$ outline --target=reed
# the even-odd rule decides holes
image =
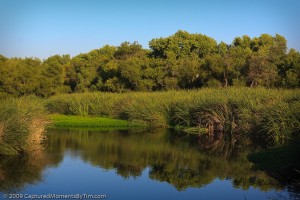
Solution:
[[[2,99],[0,106],[0,155],[13,155],[17,154],[21,152],[26,152],[39,150],[42,148],[42,144],[45,138],[44,133],[44,129],[48,122],[46,118],[47,114],[46,114],[44,106],[38,98],[30,96],[32,97],[23,97],[16,99]]]
[[[267,89],[265,88],[233,88],[206,88],[198,90],[180,91],[152,92],[107,93],[64,94],[51,97],[46,104],[50,112],[54,113],[85,116],[90,115],[100,116],[123,119],[133,121],[141,121],[154,128],[161,127],[175,127],[194,131],[198,128],[201,133],[204,129],[209,134],[213,134],[216,132],[222,132],[228,134],[250,134],[276,143],[298,134],[300,130],[299,114],[300,106],[300,90]]]

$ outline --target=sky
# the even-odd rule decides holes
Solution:
[[[151,39],[170,36],[179,30],[185,30],[191,33],[200,33],[212,37],[218,42],[224,42],[230,45],[235,37],[246,35],[253,37],[258,37],[264,33],[273,35],[278,34],[282,35],[288,40],[288,47],[300,51],[300,0],[0,0],[0,54],[9,57],[35,57],[43,59],[56,54],[62,55],[67,54],[74,56],[80,53],[86,53],[94,49],[98,49],[107,44],[116,46],[125,41],[133,42],[137,41],[145,48],[149,48],[148,44]]]

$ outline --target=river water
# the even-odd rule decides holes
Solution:
[[[297,199],[297,194],[291,193],[287,186],[271,176],[266,172],[257,169],[248,159],[249,155],[254,152],[255,148],[247,148],[243,145],[228,143],[221,140],[217,141],[204,141],[197,136],[179,134],[164,130],[152,132],[146,131],[105,131],[81,129],[68,130],[64,129],[49,129],[48,134],[48,139],[44,150],[21,156],[0,158],[0,198],[17,198],[21,199],[36,198],[54,195],[61,200],[67,196],[76,198],[87,197],[114,199],[201,199],[241,199]]]

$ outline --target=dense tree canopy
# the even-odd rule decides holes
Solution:
[[[82,53],[72,58],[68,55],[54,55],[42,61],[35,58],[6,58],[0,54],[0,95],[20,96],[30,94],[46,97],[59,93],[98,91],[120,92],[127,91],[150,91],[176,89],[188,89],[206,87],[253,86],[276,87],[293,88],[300,87],[300,53],[293,49],[287,50],[287,41],[283,36],[279,35],[272,36],[264,33],[259,37],[251,38],[246,35],[235,38],[230,45],[223,42],[217,43],[214,39],[202,34],[191,34],[185,31],[180,30],[167,38],[154,38],[149,43],[150,49],[145,49],[137,42],[125,42],[116,47],[107,45],[99,49],[95,49],[88,53]]]

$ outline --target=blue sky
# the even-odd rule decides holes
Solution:
[[[99,48],[106,44],[117,45],[125,41],[138,41],[144,48],[148,48],[148,42],[153,38],[170,36],[180,29],[193,33],[200,33],[210,36],[219,42],[223,41],[230,44],[235,37],[245,35],[252,37],[260,36],[263,32],[273,35],[277,33],[283,35],[288,41],[288,47],[300,50],[300,0],[193,0],[126,0],[9,0],[0,0],[0,54],[9,57],[37,57],[43,59],[56,54],[69,54],[73,56]]]

